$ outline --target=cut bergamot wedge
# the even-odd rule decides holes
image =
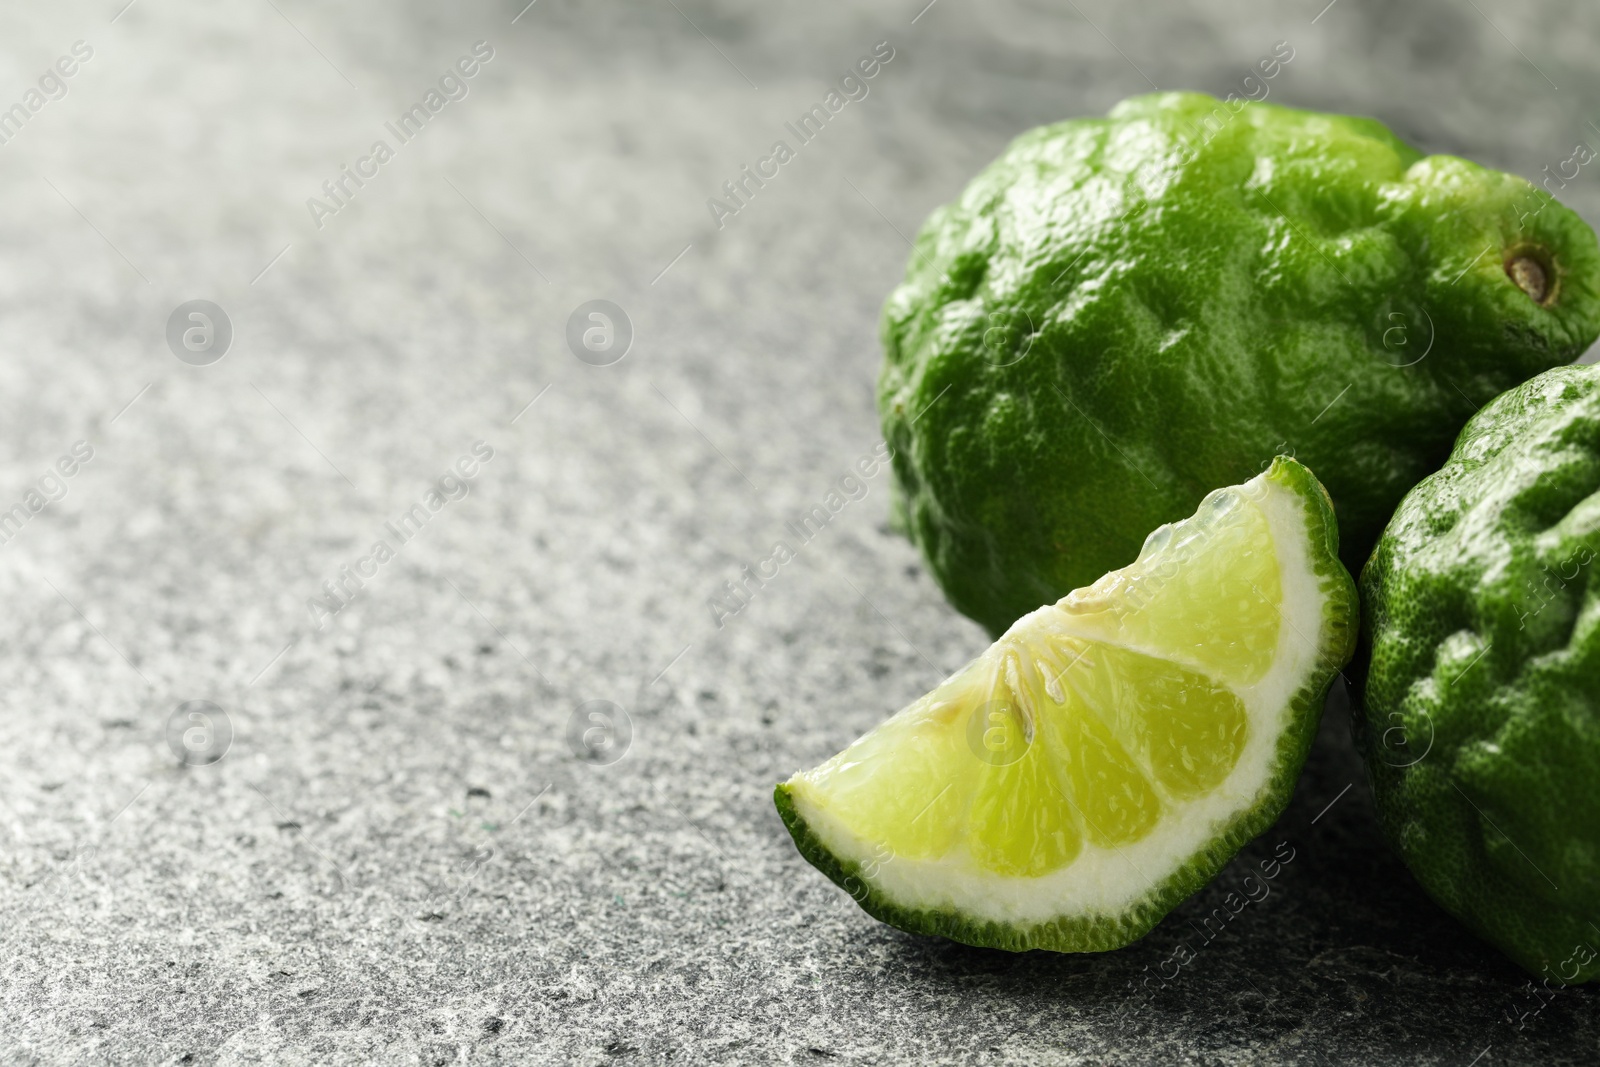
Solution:
[[[1214,875],[1243,844],[1270,826],[1286,804],[1316,731],[1326,689],[1352,654],[1358,621],[1355,585],[1338,559],[1336,523],[1326,492],[1307,468],[1280,456],[1262,476],[1209,494],[1194,516],[1151,533],[1135,563],[1022,618],[974,662],[827,761],[776,787],[776,804],[802,855],[879,919],[905,930],[1009,950],[1100,951],[1132,943]]]

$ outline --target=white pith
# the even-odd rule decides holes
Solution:
[[[1065,917],[1120,917],[1222,834],[1228,821],[1261,803],[1270,781],[1279,741],[1291,718],[1291,700],[1313,671],[1323,639],[1325,597],[1309,557],[1307,504],[1297,492],[1262,476],[1239,488],[1265,513],[1280,572],[1282,598],[1276,652],[1268,672],[1254,684],[1228,687],[1243,701],[1250,723],[1244,748],[1229,775],[1215,789],[1191,800],[1175,800],[1152,782],[1163,805],[1162,817],[1148,834],[1134,842],[1109,848],[1085,840],[1080,854],[1065,866],[1037,877],[1006,876],[978,865],[962,845],[934,860],[885,855],[879,842],[856,837],[818,801],[805,773],[789,782],[794,807],[826,849],[848,864],[862,865],[856,877],[902,908],[954,911],[973,920],[1028,926]],[[1207,672],[1169,649],[1125,645],[1130,649]]]

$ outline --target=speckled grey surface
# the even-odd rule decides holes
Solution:
[[[1227,92],[1281,39],[1295,49],[1271,99],[1379,115],[1415,142],[1535,176],[1594,136],[1596,12],[1582,3],[1320,1],[811,3],[465,4],[74,0],[0,12],[0,106],[10,106],[78,39],[94,53],[0,152],[0,511],[81,439],[94,455],[0,550],[0,909],[0,1061],[8,1063],[1407,1063],[1593,1063],[1600,1051],[1594,995],[1569,989],[1532,1015],[1520,973],[1433,908],[1379,844],[1341,712],[1331,715],[1291,811],[1208,889],[1135,947],[1106,957],[1007,956],[909,936],[876,924],[798,858],[769,803],[772,782],[829,754],[983,646],[886,526],[882,475],[721,629],[706,602],[874,446],[875,316],[921,219],[1025,127],[1106,107],[1152,84]],[[895,50],[879,77],[719,232],[704,203],[881,40]],[[318,229],[306,205],[480,39],[494,57]],[[170,311],[200,297],[220,304],[234,327],[231,348],[209,367],[180,363],[164,340]],[[619,303],[635,328],[625,359],[594,367],[567,350],[567,316],[591,298]],[[480,441],[494,453],[389,561],[361,563],[375,541]],[[1281,841],[1296,854],[1264,898],[1208,943],[1192,924]],[[631,743],[609,766],[577,760],[568,736],[573,710],[594,699],[626,709]],[[213,701],[233,736],[220,762],[184,765],[167,739],[175,707]],[[306,606],[345,565],[377,572],[336,616]],[[1585,172],[1563,198],[1600,221],[1596,176]]]

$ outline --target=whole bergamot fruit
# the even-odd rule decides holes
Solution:
[[[1072,120],[1027,132],[920,230],[904,282],[887,300],[881,325],[886,353],[878,401],[899,487],[897,513],[954,605],[997,634],[1019,616],[1135,559],[1146,531],[1189,514],[1212,487],[1244,481],[1287,452],[1315,470],[1336,503],[1344,561],[1356,571],[1404,492],[1439,465],[1475,407],[1543,370],[1576,359],[1600,332],[1600,249],[1584,221],[1527,180],[1447,156],[1424,157],[1375,121],[1172,92],[1126,100],[1103,119]]]
[[[1364,652],[1369,663],[1354,720],[1385,833],[1426,891],[1450,912],[1526,968],[1562,983],[1600,978],[1600,584],[1593,581],[1600,550],[1600,367],[1570,366],[1549,371],[1499,397],[1468,423],[1446,464],[1405,496],[1362,575]]]

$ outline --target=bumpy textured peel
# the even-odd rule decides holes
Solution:
[[[898,516],[953,604],[997,635],[1019,616],[1133,560],[1147,531],[1188,514],[1213,487],[1243,482],[1279,452],[1294,455],[1318,473],[1335,503],[1346,565],[1358,570],[1403,494],[1443,462],[1459,430],[1479,406],[1542,370],[1575,360],[1600,333],[1600,247],[1581,218],[1525,179],[1448,156],[1423,156],[1376,121],[1170,92],[1125,100],[1105,118],[1076,119],[1026,132],[922,227],[902,285],[886,300],[881,325],[885,359],[877,391],[885,438],[894,449]],[[1549,291],[1537,302],[1507,272],[1520,258],[1539,263]]]
[[[776,787],[775,803],[801,854],[878,919],[912,932],[940,935],[970,944],[1016,950],[1096,951],[1119,947],[1139,938],[1173,908],[1212,878],[1243,844],[1270,826],[1287,802],[1316,730],[1326,688],[1355,647],[1356,609],[1354,585],[1337,556],[1337,532],[1327,495],[1308,470],[1282,457],[1259,479],[1225,492],[1256,501],[1269,518],[1283,599],[1273,643],[1258,670],[1218,659],[1206,649],[1206,633],[1156,649],[1165,613],[1183,604],[1148,597],[1148,577],[1184,537],[1204,537],[1210,498],[1194,518],[1154,533],[1135,564],[1021,620],[979,661],[832,760]],[[1237,692],[1249,708],[1249,737],[1237,764],[1219,784],[1167,804],[1157,825],[1109,848],[1084,847],[1072,860],[1035,876],[1004,874],[957,850],[931,859],[886,854],[884,834],[874,839],[852,831],[881,817],[881,812],[840,811],[839,792],[827,792],[833,775],[872,773],[858,761],[875,737],[909,716],[927,713],[928,702],[1010,647],[1038,649],[1040,634],[1050,629],[1159,655]],[[929,810],[943,795],[926,797],[892,796],[889,802],[899,811]],[[933,807],[939,818],[963,818],[961,813]]]
[[[1600,980],[1600,586],[1592,578],[1600,553],[1600,367],[1572,366],[1549,371],[1498,398],[1468,423],[1446,465],[1408,493],[1382,537],[1361,579],[1366,610],[1354,724],[1386,835],[1426,891],[1448,911],[1550,985]]]

